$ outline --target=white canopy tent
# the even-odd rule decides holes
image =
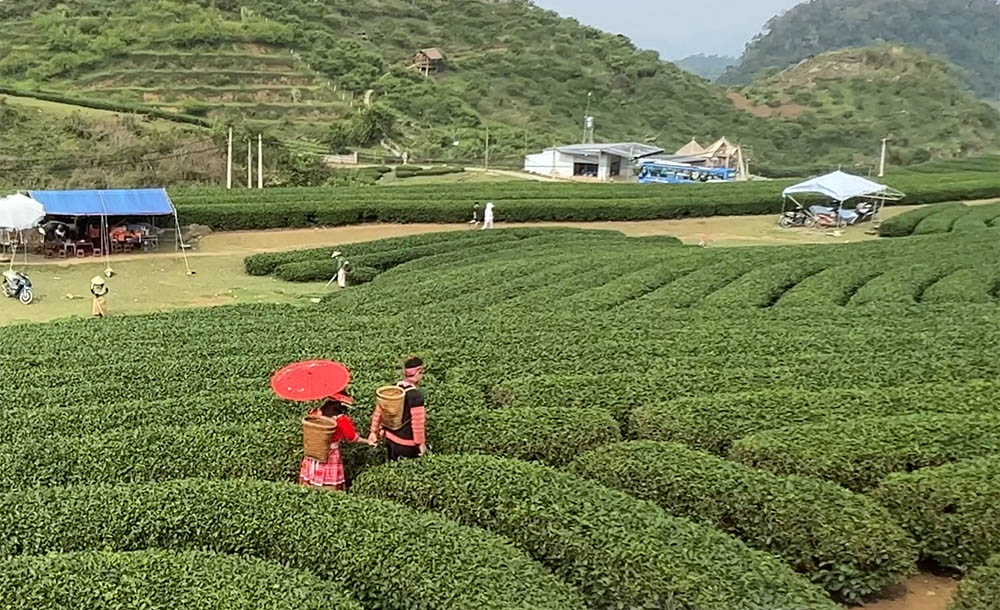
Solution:
[[[829,174],[817,177],[787,188],[783,192],[783,214],[788,201],[792,201],[800,208],[806,207],[796,199],[794,195],[809,194],[821,195],[828,198],[836,205],[838,225],[843,218],[844,203],[850,200],[861,198],[868,200],[876,207],[872,218],[876,223],[879,219],[881,210],[886,201],[900,201],[906,194],[862,177],[849,174],[839,170]]]
[[[44,217],[46,213],[41,203],[25,195],[17,194],[8,197],[0,198],[0,228],[19,231],[31,229],[37,226]]]
[[[16,246],[14,240],[13,234],[18,233],[20,243],[26,243],[22,232],[35,228],[44,218],[46,213],[42,204],[28,196],[20,194],[0,198],[0,234],[0,245],[5,251],[9,246],[12,250],[11,265],[13,265]],[[24,251],[27,256],[27,248],[25,247]]]

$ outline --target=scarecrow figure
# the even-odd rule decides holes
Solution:
[[[106,305],[106,297],[109,291],[104,279],[100,276],[95,276],[91,281],[91,286],[90,290],[93,296],[92,311],[92,316],[103,318],[107,316]]]

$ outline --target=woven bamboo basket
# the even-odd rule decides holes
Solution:
[[[306,417],[302,423],[304,452],[307,457],[322,463],[327,463],[329,456],[330,446],[337,424],[335,419],[323,417]]]
[[[382,425],[389,430],[398,430],[403,424],[402,420],[405,395],[405,390],[397,386],[386,386],[377,389],[376,394],[376,403],[381,408],[382,414]]]

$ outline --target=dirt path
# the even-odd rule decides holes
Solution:
[[[756,216],[726,216],[626,222],[565,222],[510,224],[498,223],[496,228],[513,227],[563,227],[618,231],[633,237],[665,235],[677,237],[690,246],[703,243],[712,247],[764,246],[807,244],[842,244],[879,239],[869,233],[871,224],[847,228],[840,232],[817,229],[782,229],[776,224],[776,214]],[[374,224],[321,228],[223,232],[210,234],[200,239],[188,255],[193,259],[209,256],[230,256],[355,243],[393,237],[470,229],[468,224],[445,224],[417,223],[413,224]],[[142,253],[114,256],[111,263],[178,257],[177,253],[171,250],[163,253]],[[28,264],[61,265],[93,264],[98,262],[91,258],[52,261],[32,255]],[[912,206],[896,206],[885,210],[884,217],[889,218],[912,209]]]
[[[916,576],[894,591],[887,593],[885,600],[860,606],[860,610],[945,610],[954,593],[958,583],[955,579],[923,573]]]

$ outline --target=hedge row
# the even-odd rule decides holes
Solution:
[[[1000,610],[1000,554],[991,557],[985,565],[977,568],[959,584],[948,610]]]
[[[244,259],[245,270],[249,275],[260,276],[273,274],[279,267],[286,264],[322,260],[330,260],[333,252],[340,251],[350,260],[360,257],[428,246],[438,246],[449,251],[460,247],[478,245],[503,241],[513,241],[548,235],[554,237],[587,233],[583,230],[555,228],[519,228],[515,229],[500,229],[488,232],[464,230],[431,233],[319,248],[255,254]]]
[[[395,170],[395,174],[397,178],[406,178],[418,176],[435,176],[462,173],[466,170],[462,167],[450,166],[437,166],[426,168],[419,166],[398,166]]]
[[[965,571],[982,563],[1000,547],[1000,456],[988,456],[908,473],[894,474],[885,479],[880,488],[874,491],[875,498],[893,513],[897,521],[918,541],[922,556],[945,566]]]
[[[654,401],[637,407],[632,411],[627,429],[630,434],[643,439],[674,441],[719,454],[726,454],[733,442],[752,433],[801,424],[832,422],[849,422],[861,418],[884,417],[928,413],[993,413],[1000,400],[1000,383],[977,381],[968,383],[939,383],[907,385],[875,389],[838,389],[817,391],[786,389],[720,394],[676,399],[663,402]]]
[[[183,223],[205,224],[216,230],[260,229],[286,227],[330,226],[378,222],[421,222],[456,223],[468,221],[472,201],[489,199],[495,202],[497,220],[504,222],[576,221],[622,221],[778,213],[781,208],[780,188],[770,185],[740,185],[738,189],[720,189],[721,184],[707,188],[659,188],[647,185],[620,190],[594,185],[587,190],[511,187],[507,191],[488,188],[454,191],[406,191],[409,187],[387,189],[369,188],[370,193],[348,198],[346,193],[309,189],[296,196],[287,193],[230,195],[219,191],[214,197],[211,191],[181,192],[174,200]],[[906,203],[936,202],[959,198],[972,199],[1000,196],[1000,184],[990,179],[928,184],[927,177],[920,177]],[[535,196],[521,196],[519,188]],[[490,198],[491,191],[500,196]],[[628,195],[616,198],[618,192]]]
[[[884,237],[898,237],[912,235],[932,234],[985,229],[995,225],[1000,216],[1000,205],[996,204],[969,206],[958,201],[921,207],[886,220],[880,225],[879,234]]]
[[[926,217],[918,223],[913,232],[914,235],[921,235],[941,233],[946,233],[950,232],[957,219],[965,215],[969,212],[969,208],[965,204],[959,203],[950,203],[936,205],[937,211]]]
[[[583,455],[569,467],[572,472],[659,505],[668,512],[727,532],[756,548],[781,556],[786,562],[844,602],[854,603],[916,572],[916,550],[902,529],[893,523],[887,511],[868,498],[825,482],[798,476],[783,477],[728,461],[678,444],[642,441],[605,446]]]
[[[332,583],[328,583],[313,575],[257,559],[202,552],[137,551],[122,553],[93,551],[87,552],[15,557],[0,560],[0,597],[6,610],[121,610],[141,608],[148,610],[176,610],[186,608],[224,608],[228,610],[361,610],[361,606]]]
[[[94,109],[125,113],[142,114],[174,122],[195,125],[202,127],[210,127],[213,123],[206,118],[185,114],[177,113],[141,104],[88,98],[78,98],[55,92],[19,90],[0,86],[0,94],[5,95],[24,97]]]
[[[561,580],[578,588],[593,609],[645,608],[724,608],[734,610],[768,607],[824,609],[837,607],[821,592],[768,554],[750,550],[739,542],[715,530],[669,516],[656,506],[567,474],[524,462],[483,456],[437,457],[369,469],[354,485],[354,493],[393,500],[419,509],[432,510],[463,524],[477,526],[504,536],[551,570]]]
[[[85,435],[64,430],[62,436],[54,436],[50,427],[24,428],[14,431],[15,441],[0,445],[0,490],[15,490],[45,486],[124,482],[136,483],[196,477],[210,479],[251,479],[277,481],[295,481],[303,451],[298,414],[269,423],[221,424],[179,427],[155,425]],[[440,406],[430,410],[428,440],[433,451],[441,453],[485,453],[562,465],[572,460],[579,451],[622,440],[617,423],[608,415],[550,409],[526,409],[513,412]],[[384,450],[345,444],[344,458],[349,478],[371,465],[384,462]],[[359,434],[367,434],[368,414],[363,410],[354,417]]]
[[[920,414],[908,416],[864,419],[833,423],[792,426],[750,435],[733,444],[731,456],[747,464],[782,474],[800,474],[834,481],[856,491],[870,491],[887,475],[1000,452],[1000,415],[971,415]]]
[[[153,548],[173,550],[194,549],[254,557],[320,575],[366,607],[375,610],[492,610],[584,609],[579,596],[498,537],[390,503],[348,494],[322,493],[290,485],[247,481],[219,482],[184,480],[156,484],[55,488],[0,494],[0,557],[94,550],[123,551]]]

